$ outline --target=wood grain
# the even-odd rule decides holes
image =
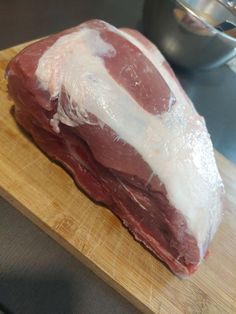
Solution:
[[[21,45],[0,52],[0,100],[1,104],[0,127],[0,194],[57,241],[120,292],[144,312],[151,313],[236,313],[236,167],[227,160],[223,156],[216,152],[216,159],[226,187],[226,208],[222,224],[211,246],[211,253],[207,261],[202,264],[198,272],[189,279],[185,280],[178,279],[167,270],[165,266],[134,240],[120,222],[109,210],[90,201],[83,193],[78,190],[70,176],[61,168],[46,157],[17,126],[10,112],[13,102],[8,98],[4,76],[4,71],[8,61],[25,45]]]

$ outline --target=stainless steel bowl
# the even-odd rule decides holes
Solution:
[[[189,69],[210,69],[224,64],[236,55],[236,16],[235,1],[229,1],[225,2],[217,0],[146,0],[144,5],[143,20],[145,33],[159,48],[170,61],[176,64]]]

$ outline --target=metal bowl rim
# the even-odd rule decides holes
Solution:
[[[220,31],[213,26],[211,25],[207,22],[201,17],[196,13],[193,10],[193,9],[181,0],[175,0],[177,3],[192,15],[203,23],[206,27],[209,30],[214,34],[218,34],[218,35],[226,38],[227,39],[236,43],[236,38],[233,37],[225,33]],[[218,0],[216,0],[216,1],[227,9],[228,9],[228,7],[220,1]],[[232,11],[231,12],[233,15]]]

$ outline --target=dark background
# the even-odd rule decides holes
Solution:
[[[47,314],[96,313],[139,313],[136,309],[111,288],[98,278],[79,262],[6,202],[0,198],[0,310],[10,313],[29,314],[43,313]],[[92,18],[99,18],[111,23],[116,26],[127,26],[142,29],[142,0],[85,0],[46,0],[37,1],[29,0],[0,0],[0,50],[13,45],[50,34]],[[207,72],[199,72],[191,73],[175,68],[176,73],[200,114],[204,116],[215,147],[232,161],[236,163],[236,125],[235,121],[236,107],[236,76],[226,65],[224,67]]]

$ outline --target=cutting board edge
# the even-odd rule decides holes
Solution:
[[[12,50],[17,50],[17,52],[21,51],[22,50],[26,47],[33,43],[41,40],[50,36],[50,35],[42,37],[41,37],[31,40],[27,42],[21,43],[8,47],[4,48],[5,49],[0,49],[0,54],[3,53],[7,52],[8,51],[14,49]]]
[[[44,232],[51,238],[56,241],[56,243],[64,248],[68,252],[72,255],[104,281],[112,288],[122,295],[127,301],[132,303],[135,307],[144,313],[151,314],[156,314],[150,308],[143,303],[130,292],[115,280],[101,268],[92,260],[87,256],[77,249],[72,245],[58,233],[54,230],[50,228],[47,224],[35,215],[26,206],[7,191],[0,185],[0,197],[4,198],[10,204],[17,210],[19,210],[22,215],[28,219],[38,227]]]

